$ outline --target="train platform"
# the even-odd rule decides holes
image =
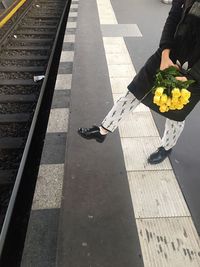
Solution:
[[[169,158],[159,165],[149,165],[146,158],[159,146],[164,127],[164,118],[152,112],[146,107],[141,105],[121,123],[118,130],[108,136],[103,144],[82,139],[77,133],[78,127],[89,127],[94,124],[99,125],[115,101],[127,91],[126,87],[148,58],[157,48],[162,29],[170,7],[157,0],[124,0],[122,5],[121,0],[73,0],[69,14],[54,94],[33,203],[21,265],[23,267],[54,267],[141,267],[200,267],[200,212],[199,175],[200,150],[198,139],[200,130],[199,119],[200,105],[189,115],[184,131]]]

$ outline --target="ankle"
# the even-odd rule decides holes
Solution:
[[[101,126],[99,126],[100,132],[101,135],[105,135],[109,133],[110,132]]]

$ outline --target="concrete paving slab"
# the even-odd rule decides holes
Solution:
[[[58,223],[59,213],[59,209],[44,209],[42,210],[35,210],[31,212],[27,234],[26,239],[26,245],[23,254],[22,261],[20,267],[55,267],[56,259],[57,235]]]
[[[73,74],[59,74],[58,73],[57,78],[55,86],[55,90],[69,90],[71,89],[72,75]]]
[[[62,51],[61,54],[60,62],[72,62],[74,58],[74,51]]]
[[[52,109],[59,108],[69,108],[70,104],[70,98],[71,90],[58,90],[58,89],[54,91],[54,95],[52,103],[52,107],[51,107]]]
[[[78,15],[78,13],[76,12],[70,12],[69,14],[69,18],[72,17],[77,17]]]
[[[50,165],[40,165],[37,181],[34,197],[33,201],[32,210],[53,209],[60,208],[61,202],[62,192],[62,188],[64,173],[64,164],[52,164]]]
[[[71,43],[75,42],[75,35],[72,35],[68,34],[64,36],[64,42],[71,42]]]
[[[58,74],[70,74],[72,73],[73,63],[71,62],[60,62],[58,72]]]
[[[77,27],[77,23],[75,22],[68,22],[66,27],[69,28],[76,28]]]
[[[63,164],[65,161],[65,149],[67,137],[67,133],[47,133],[46,135],[45,142],[43,150],[43,156],[41,160],[41,164]]]
[[[54,109],[51,109],[48,123],[47,132],[48,133],[66,133],[68,130],[68,125],[69,109],[67,108],[58,108]]]

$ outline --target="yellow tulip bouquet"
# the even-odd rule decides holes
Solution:
[[[153,103],[159,106],[159,111],[163,113],[164,112],[166,112],[170,110],[180,110],[188,103],[191,96],[191,92],[186,89],[194,82],[193,80],[181,81],[176,79],[175,77],[179,77],[182,76],[182,75],[178,69],[172,66],[164,70],[160,70],[157,72],[155,82],[152,91],[154,95],[153,99]]]

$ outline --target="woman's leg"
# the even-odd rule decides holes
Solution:
[[[166,119],[165,128],[164,134],[162,138],[162,146],[167,150],[171,149],[177,143],[178,139],[180,136],[184,128],[185,122],[186,121],[181,121],[181,122],[168,119]]]
[[[184,128],[185,121],[180,122],[168,119],[166,119],[164,135],[163,134],[162,143],[161,141],[162,146],[158,148],[158,150],[153,153],[149,156],[148,161],[151,164],[156,164],[160,163],[170,154],[171,150],[175,145],[177,142]]]
[[[78,132],[83,138],[88,139],[94,139],[98,142],[102,143],[105,139],[108,132],[112,132],[117,128],[119,123],[125,115],[126,115],[136,108],[140,101],[137,99],[135,97],[132,93],[128,91],[125,96],[121,97],[114,105],[113,107],[103,121],[100,127],[96,126],[92,126],[91,128],[80,128],[79,127]]]
[[[132,93],[128,91],[125,96],[122,97],[117,100],[113,107],[104,119],[101,124],[102,127],[110,132],[113,132],[118,126],[121,120],[132,111],[140,104],[140,102]]]

